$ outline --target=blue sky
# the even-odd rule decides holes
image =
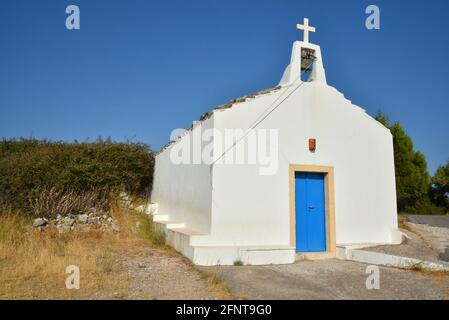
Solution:
[[[166,142],[172,129],[187,127],[204,112],[233,98],[276,85],[289,61],[292,42],[303,38],[294,26],[308,16],[311,24],[317,28],[317,33],[311,35],[311,42],[321,45],[329,84],[344,93],[346,97],[373,114],[380,108],[394,121],[400,121],[415,142],[415,147],[426,155],[431,173],[449,158],[449,1],[367,1],[347,0],[343,1],[231,0],[222,1],[212,0],[147,1],[139,0],[42,0],[38,1],[2,0],[0,6],[0,137],[32,136],[57,140],[94,140],[97,136],[110,137],[116,140],[144,141],[156,149]],[[78,5],[81,12],[81,30],[70,31],[65,28],[65,7],[70,4]],[[381,12],[381,30],[366,30],[365,25],[365,7],[370,4],[379,5]]]

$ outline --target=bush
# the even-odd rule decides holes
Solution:
[[[0,143],[0,207],[10,206],[14,209],[24,209],[32,212],[31,204],[50,192],[77,193],[87,194],[98,190],[105,191],[123,191],[138,196],[147,196],[151,190],[153,177],[154,158],[148,146],[140,143],[115,143],[109,140],[98,139],[95,143],[86,142],[82,143],[51,142],[46,140],[24,139],[3,139]]]
[[[449,159],[446,164],[439,167],[436,172],[432,179],[432,183],[433,185],[431,191],[431,197],[437,205],[441,206],[441,207],[445,208],[446,212],[449,212]]]
[[[431,201],[429,197],[423,197],[422,199],[418,201],[412,206],[406,207],[401,213],[413,214],[426,215],[444,215],[446,212],[444,208],[435,204]]]
[[[236,266],[243,266],[244,264],[242,260],[238,259],[234,261],[233,265]]]

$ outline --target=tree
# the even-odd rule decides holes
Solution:
[[[385,114],[380,110],[376,113],[375,119],[383,125],[388,128],[390,128],[388,116]]]
[[[427,168],[427,164],[423,154],[414,150],[412,139],[406,133],[398,122],[391,125],[386,115],[379,111],[376,116],[375,119],[381,123],[386,127],[390,129],[393,139],[397,198],[398,211],[408,210],[422,205],[422,203],[428,201],[428,195],[431,183],[429,174]]]
[[[434,175],[432,179],[432,198],[437,205],[444,207],[446,211],[449,211],[449,158],[445,165],[439,167]]]

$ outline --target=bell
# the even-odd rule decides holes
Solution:
[[[301,67],[301,71],[305,71],[310,69],[311,67],[311,59],[303,58],[302,60]]]
[[[314,54],[314,50],[303,48],[301,51],[301,71],[310,71],[312,67],[313,63],[316,59],[315,55]]]

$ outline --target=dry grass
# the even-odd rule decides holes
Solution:
[[[216,296],[220,297],[225,300],[229,300],[236,299],[236,297],[231,294],[229,290],[223,283],[216,275],[207,273],[205,272],[201,272],[200,274],[203,279],[206,280],[208,291],[212,294]]]
[[[157,252],[162,252],[161,259],[167,261],[167,257],[175,257],[187,265],[189,273],[184,278],[178,274],[173,275],[181,281],[205,281],[205,297],[228,299],[233,298],[229,291],[215,275],[198,270],[189,260],[165,245],[165,238],[162,232],[155,230],[152,222],[146,215],[115,205],[106,213],[118,221],[120,232],[97,229],[86,231],[76,229],[68,234],[59,234],[55,227],[49,227],[42,231],[32,227],[32,218],[28,215],[22,215],[9,211],[0,212],[0,299],[110,299],[139,298],[139,288],[135,286],[136,279],[150,279],[143,273],[143,269],[138,269],[136,273],[130,272],[130,268],[123,267],[124,259],[135,265],[134,257],[139,259],[139,255]],[[65,285],[66,278],[70,275],[65,273],[66,267],[74,264],[80,268],[80,290],[68,290]],[[151,287],[153,282],[144,284]],[[177,288],[164,288],[169,291]]]
[[[398,216],[398,226],[399,228],[410,232],[415,233],[415,232],[410,226],[408,223],[407,218],[404,216],[400,216],[402,215]]]
[[[54,188],[50,189],[40,193],[38,197],[29,199],[29,205],[35,217],[55,217],[59,214],[63,216],[66,216],[70,214],[77,214],[89,212],[93,208],[99,211],[109,210],[113,197],[113,192],[106,190],[97,189],[83,192],[78,191]]]
[[[205,270],[196,268],[191,261],[184,257],[183,258],[185,262],[189,267],[191,271],[197,273],[200,277],[202,279],[206,282],[207,291],[213,296],[218,297],[224,300],[228,300],[241,299],[231,294],[229,290],[219,278],[214,274]],[[167,248],[168,252],[173,255],[179,255],[175,250],[171,248]]]
[[[113,268],[114,254],[145,244],[162,245],[161,235],[152,228],[151,222],[147,217],[140,214],[126,211],[118,207],[114,207],[109,214],[119,221],[121,232],[117,233],[95,230],[87,232],[74,232],[67,235],[62,235],[52,228],[41,232],[31,227],[31,222],[30,218],[9,212],[0,213],[0,299],[39,299],[96,298],[112,298],[128,286],[128,275],[122,271]],[[77,265],[80,269],[80,290],[68,290],[65,286],[65,280],[68,275],[64,271],[68,265]]]

